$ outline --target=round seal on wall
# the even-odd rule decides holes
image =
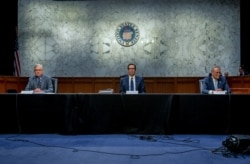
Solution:
[[[117,28],[115,34],[116,39],[120,45],[128,47],[133,45],[137,43],[136,42],[140,39],[139,38],[140,35],[138,27],[134,24],[130,22],[123,22],[125,23],[121,23]]]

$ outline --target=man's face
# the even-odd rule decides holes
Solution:
[[[35,76],[39,77],[42,76],[43,72],[43,68],[38,66],[34,69]]]
[[[136,72],[135,67],[134,65],[129,65],[128,69],[128,73],[130,76],[134,76],[135,74],[135,70]]]
[[[213,78],[218,79],[219,79],[219,78],[221,74],[221,72],[219,68],[214,68],[212,72],[212,74]]]

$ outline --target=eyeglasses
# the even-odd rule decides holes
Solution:
[[[136,69],[134,68],[127,68],[130,69]]]
[[[42,71],[42,69],[36,69],[33,71]]]

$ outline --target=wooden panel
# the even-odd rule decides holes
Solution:
[[[231,93],[234,94],[250,94],[250,88],[231,88]]]
[[[243,83],[243,81],[242,77],[236,76],[238,77],[232,77],[228,78],[228,82],[231,88],[241,88]]]
[[[71,78],[58,78],[58,93],[74,93],[73,79]]]
[[[250,88],[250,76],[243,76],[243,80],[242,85],[243,88]]]
[[[4,77],[0,77],[0,93],[4,93],[5,91],[5,78]]]
[[[156,78],[158,77],[154,78],[154,87],[152,91],[152,93],[175,93],[176,88],[175,87],[175,79],[174,77],[160,78]],[[146,89],[147,87],[147,82],[146,84]]]
[[[19,79],[15,77],[7,77],[9,78],[5,79],[5,92],[7,92],[7,90],[14,90],[18,91],[18,89]]]
[[[73,87],[73,92],[76,93],[92,93],[94,92],[93,85],[93,79],[89,78],[74,78],[73,81],[74,89]]]
[[[99,90],[111,89],[115,89],[114,83],[114,79],[112,78],[96,78],[94,81],[94,92],[97,93],[99,92]]]
[[[119,77],[55,77],[58,78],[58,93],[98,93],[99,90],[110,88],[114,89],[114,93],[119,93],[119,84],[120,80]],[[146,88],[147,93],[199,93],[199,80],[203,77],[144,77]],[[24,89],[28,81],[28,77],[1,76],[0,77],[0,93],[6,93],[6,89],[15,89],[19,92]],[[250,88],[250,76],[229,76],[228,80],[230,87],[234,89],[234,93],[248,93],[249,90],[243,88]]]
[[[154,82],[155,84],[155,79],[151,78],[147,78],[149,79],[144,79],[144,81],[146,88],[146,92],[149,93],[154,93],[154,87],[155,89]]]
[[[120,79],[114,79],[114,93],[119,93]]]
[[[28,78],[26,77],[20,77],[19,79],[18,90],[16,91],[20,92],[25,89],[26,86],[28,82]]]
[[[176,89],[177,88],[176,92],[179,93],[195,93],[199,92],[199,79],[197,78],[184,77],[181,77],[177,78],[177,85]]]

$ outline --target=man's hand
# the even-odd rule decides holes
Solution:
[[[41,92],[43,91],[39,88],[34,89],[36,90],[32,90],[35,92]]]

